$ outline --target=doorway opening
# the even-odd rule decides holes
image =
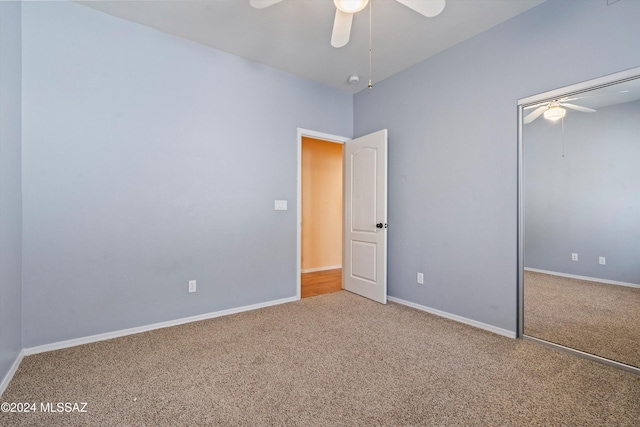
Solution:
[[[343,161],[342,144],[303,136],[301,160],[302,164],[301,176],[302,181],[301,268],[301,299],[342,290],[342,232],[343,212],[342,170]]]
[[[350,139],[299,129],[298,142],[298,168],[298,298],[304,298],[342,290],[343,212],[343,143]]]

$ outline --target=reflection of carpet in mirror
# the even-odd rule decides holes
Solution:
[[[524,316],[525,334],[631,365],[640,367],[640,288],[606,284],[526,271],[524,299],[525,303]]]

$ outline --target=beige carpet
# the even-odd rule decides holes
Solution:
[[[1,426],[180,426],[187,425],[254,426],[517,426],[521,425],[560,426],[637,426],[640,416],[640,376],[558,352],[533,343],[507,338],[393,303],[384,306],[342,291],[283,305],[26,357],[1,400],[7,402],[88,402],[87,413],[50,413],[0,414]]]
[[[525,334],[638,367],[640,367],[640,289],[562,277],[527,271],[525,275]]]

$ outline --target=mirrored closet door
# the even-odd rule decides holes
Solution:
[[[520,336],[640,374],[640,68],[519,100],[519,170],[519,214]]]

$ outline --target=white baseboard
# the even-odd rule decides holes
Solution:
[[[85,344],[121,337],[162,328],[170,327],[193,322],[249,311],[275,305],[298,301],[299,297],[288,298],[229,309],[163,322],[137,327],[100,334],[68,340],[27,348],[23,350],[24,355],[29,355],[72,347]]]
[[[25,355],[25,351],[23,349],[18,355],[7,374],[5,376],[0,384],[0,395],[1,397],[8,386],[19,366],[22,360]]]
[[[636,288],[640,288],[640,284],[636,284],[624,282],[610,280],[570,274],[565,273],[557,272],[525,267],[524,270],[534,272],[557,276],[589,281],[602,283],[623,286],[631,287]]]
[[[314,267],[316,268],[303,269],[302,268],[301,273],[308,273],[322,271],[337,269],[341,269],[343,265],[332,265],[334,266]]]
[[[463,317],[439,310],[404,300],[390,296],[387,296],[387,300],[404,305],[442,317],[482,329],[486,330],[493,333],[511,338],[516,338],[516,332],[494,326]]]

